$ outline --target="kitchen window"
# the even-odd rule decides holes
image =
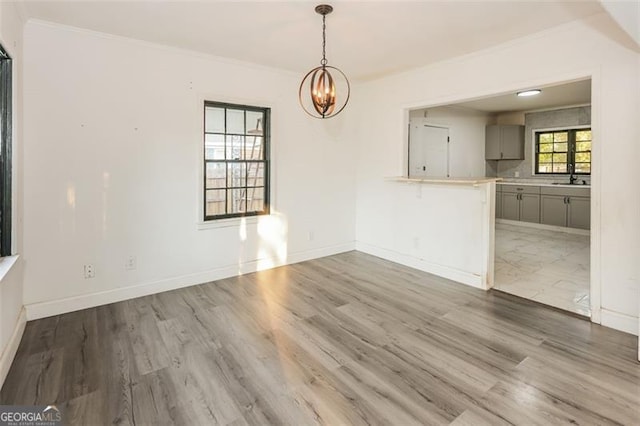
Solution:
[[[7,256],[11,255],[11,234],[12,226],[11,222],[12,202],[12,126],[12,60],[2,46],[0,46],[0,256]]]
[[[535,133],[536,154],[535,161],[535,170],[536,174],[576,174],[589,175],[591,171],[591,157],[592,135],[591,129],[586,128],[580,129],[573,129],[546,131],[540,131]]]
[[[218,219],[269,214],[269,152],[270,108],[205,101],[204,109],[204,221]]]

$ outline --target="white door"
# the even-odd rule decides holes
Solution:
[[[449,177],[449,128],[425,124],[422,120],[411,120],[410,125],[409,150],[409,177]]]

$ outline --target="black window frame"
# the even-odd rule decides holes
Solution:
[[[583,131],[588,131],[592,132],[592,128],[589,126],[585,127],[576,127],[560,129],[539,129],[534,132],[535,149],[534,153],[535,159],[535,175],[574,175],[591,176],[592,158],[590,158],[589,165],[590,172],[576,172],[575,170],[576,138],[576,133]],[[540,141],[541,134],[556,133],[562,133],[564,132],[568,133],[567,142],[567,168],[566,172],[557,172],[553,171],[549,172],[541,172],[539,167]],[[560,152],[551,151],[553,152],[541,152],[551,154]],[[592,147],[593,139],[590,140]],[[583,153],[588,151],[579,151]]]
[[[214,101],[204,101],[203,117],[203,217],[205,222],[209,222],[224,219],[257,216],[270,214],[270,132],[271,108]],[[227,136],[248,136],[247,112],[263,113],[262,131],[263,155],[262,159],[227,159]],[[232,213],[228,211],[229,190],[245,188],[245,197],[247,196],[249,189],[260,188],[254,180],[254,186],[249,186],[249,170],[248,163],[263,163],[263,209]],[[237,163],[245,163],[245,185],[241,187],[229,186],[228,177],[224,187],[207,188],[207,167],[208,163],[224,163],[228,170],[228,164]],[[225,132],[207,132],[206,119],[206,111],[208,107],[223,108],[225,112]],[[221,190],[225,189],[225,214],[207,215],[207,190]],[[222,135],[225,139],[225,159],[207,159],[206,140],[207,135]],[[245,131],[242,135],[235,133],[227,133],[226,124],[226,114],[228,109],[244,111],[244,125]],[[245,208],[248,199],[245,198]]]
[[[12,59],[1,44],[0,47],[0,113],[1,117],[0,134],[1,141],[0,168],[0,256],[10,256],[12,253],[12,243],[11,239],[12,229],[12,115]]]

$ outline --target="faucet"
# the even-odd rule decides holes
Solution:
[[[575,184],[575,183],[578,179],[578,177],[573,175],[573,173],[570,174],[570,179],[569,184],[571,185]]]

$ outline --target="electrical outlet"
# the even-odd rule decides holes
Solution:
[[[520,175],[519,171],[515,171],[514,176],[516,178],[520,177]]]
[[[126,261],[125,264],[125,269],[128,270],[135,270],[137,267],[137,260],[135,256],[129,256]]]
[[[308,241],[314,241],[315,237],[314,231],[309,231],[308,234]]]
[[[95,269],[93,265],[91,264],[85,264],[84,267],[84,278],[87,279],[94,278],[95,276]]]

